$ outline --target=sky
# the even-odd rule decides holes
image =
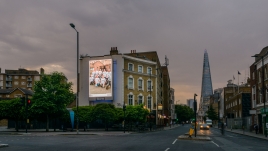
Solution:
[[[170,59],[168,68],[170,77],[171,87],[175,89],[175,103],[186,103],[186,99],[192,99],[196,93],[199,102],[201,90],[203,59],[205,49],[207,50],[209,58],[213,89],[225,87],[228,80],[236,76],[235,84],[238,80],[238,71],[240,72],[239,83],[244,82],[249,75],[249,66],[255,61],[251,56],[258,53],[268,45],[268,17],[267,0],[226,0],[222,1],[208,0],[76,0],[47,0],[43,1],[29,0],[0,0],[0,16],[1,20],[0,31],[0,67],[3,73],[5,69],[14,69],[22,68],[39,71],[42,66],[47,74],[56,71],[63,72],[74,85],[74,93],[76,89],[76,32],[69,24],[74,23],[79,33],[80,54],[92,56],[108,55],[111,47],[117,47],[120,53],[130,53],[131,49],[138,52],[157,51],[161,63],[164,64],[165,55]]]

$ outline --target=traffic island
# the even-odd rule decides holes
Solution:
[[[0,144],[0,148],[4,147],[8,147],[10,145],[6,144]]]
[[[206,136],[202,135],[204,136],[197,135],[196,138],[193,134],[190,138],[189,135],[181,135],[177,138],[180,139],[189,140],[204,141],[211,141],[211,138],[207,136]]]

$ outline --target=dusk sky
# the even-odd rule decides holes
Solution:
[[[169,71],[171,82],[171,87],[175,89],[175,101],[181,100],[179,103],[185,103],[187,99],[193,98],[195,92],[198,96],[196,100],[200,99],[204,50],[206,49],[209,57],[213,89],[225,87],[228,81],[235,76],[237,84],[237,72],[240,71],[239,82],[244,82],[249,73],[249,66],[255,61],[251,56],[258,53],[268,45],[268,0],[226,0],[222,1],[210,0],[76,0],[45,0],[41,1],[33,0],[0,0],[0,16],[1,20],[0,31],[0,67],[3,73],[5,69],[14,69],[23,68],[39,71],[42,66],[47,74],[55,70],[62,72],[67,76],[68,80],[74,83],[74,91],[76,91],[76,31],[70,27],[69,23],[74,23],[80,35],[80,53],[92,56],[108,55],[111,47],[118,47],[119,53],[130,53],[131,49],[138,52],[157,51],[160,61],[164,65],[165,55],[169,58]]]

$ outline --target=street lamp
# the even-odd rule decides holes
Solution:
[[[220,122],[220,107],[219,94],[221,93],[217,93],[218,95],[218,130],[219,128],[220,124],[219,126]]]
[[[152,125],[151,121],[152,115],[153,115],[151,107],[152,101],[152,94],[151,96],[152,90],[152,80],[151,79],[152,69],[150,66],[150,72],[149,70],[150,76],[150,83],[149,87],[150,91],[150,98],[149,96],[150,100],[150,107],[148,103],[148,105],[150,110],[149,119],[150,117],[149,121],[150,119],[150,131],[152,131],[152,127],[151,123]]]
[[[79,61],[78,63],[79,57],[79,33],[76,29],[74,24],[72,23],[70,23],[70,25],[77,33],[77,59],[76,57],[77,61],[77,92],[76,99],[77,113],[77,117],[76,115],[77,119],[77,134],[79,134],[79,123],[78,112],[79,100],[78,96],[79,98]]]
[[[197,94],[194,94],[194,107],[195,121],[195,138],[196,136],[196,125],[197,127],[196,123],[197,125],[196,115],[197,105],[196,98]]]
[[[124,134],[125,132],[125,116],[126,106],[124,102],[123,106],[124,118],[124,126],[123,124],[124,128]]]
[[[266,54],[259,56],[261,55],[255,54],[255,55],[251,57],[253,57],[257,58],[255,57],[261,57],[262,63],[262,87],[261,91],[262,89],[262,94],[264,105],[264,114],[266,114],[265,101],[266,101],[265,98],[265,91],[264,76],[264,63],[263,59]],[[267,137],[266,126],[266,117],[264,117],[264,124],[263,128],[265,136],[266,137]]]

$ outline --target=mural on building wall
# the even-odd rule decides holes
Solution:
[[[89,61],[89,97],[99,97],[104,96],[102,97],[108,96],[112,96],[112,59],[104,59],[100,60],[93,60]]]

